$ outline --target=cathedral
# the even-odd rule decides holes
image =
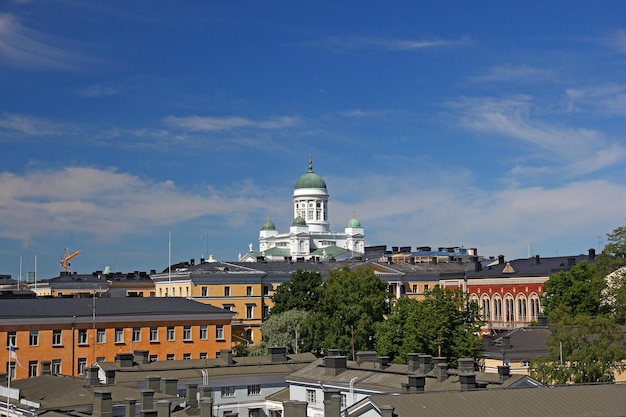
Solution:
[[[330,230],[328,202],[329,196],[326,183],[322,177],[313,171],[312,161],[309,157],[308,171],[297,179],[292,196],[293,214],[293,221],[288,233],[279,233],[269,216],[259,232],[259,250],[254,252],[254,246],[250,244],[249,252],[240,257],[239,261],[276,261],[280,262],[291,261],[338,261],[356,258],[362,258],[365,250],[364,229],[358,219],[353,215],[342,232]]]

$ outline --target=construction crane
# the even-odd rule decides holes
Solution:
[[[68,249],[67,246],[64,250],[64,251],[63,255],[59,261],[62,267],[64,272],[68,272],[69,270],[70,263],[69,261],[80,253],[80,249],[70,254]]]

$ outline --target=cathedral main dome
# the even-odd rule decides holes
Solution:
[[[311,188],[326,189],[326,184],[323,178],[317,174],[314,173],[312,166],[312,160],[309,160],[308,172],[299,177],[295,184],[294,189]]]

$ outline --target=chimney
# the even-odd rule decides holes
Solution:
[[[535,264],[539,264],[541,263],[540,259],[540,255],[535,255]]]
[[[487,349],[492,346],[493,342],[493,336],[490,334],[484,334],[482,337],[482,349]]]
[[[375,351],[358,351],[357,353],[356,351],[357,365],[359,366],[365,363],[376,363],[377,361],[377,352]]]
[[[200,399],[205,398],[211,398],[212,396],[212,389],[210,386],[206,385],[202,385],[198,387],[199,391],[199,395]]]
[[[588,251],[588,254],[589,260],[594,260],[596,255],[596,250],[594,248],[590,248]]]
[[[96,386],[100,384],[98,373],[99,369],[99,367],[95,366],[91,366],[87,368],[87,371],[88,385],[92,387]]]
[[[188,407],[197,408],[198,406],[197,393],[198,395],[198,384],[193,383],[190,383],[186,384],[186,404]]]
[[[287,361],[287,348],[283,346],[272,346],[268,348],[268,353],[270,360],[271,363],[282,363]]]
[[[147,350],[135,350],[134,353],[134,362],[139,365],[148,364],[149,362],[149,351]]]
[[[448,376],[447,372],[448,368],[448,367],[447,363],[443,362],[445,363],[439,363],[435,366],[434,371],[436,377],[438,382],[442,382],[446,380]]]
[[[142,390],[140,391],[141,397],[141,411],[145,411],[154,410],[154,391],[152,390]]]
[[[225,362],[227,366],[229,366],[233,365],[233,363],[232,350],[228,349],[222,349],[221,348],[219,357]]]
[[[426,375],[408,375],[407,393],[413,393],[424,392],[425,387]]]
[[[459,373],[469,373],[474,372],[474,359],[472,358],[459,358],[457,362],[457,366]]]
[[[157,401],[157,417],[170,417],[171,413],[170,406],[170,401],[168,400],[161,400]]]
[[[473,256],[472,259],[473,264],[474,262],[474,270],[475,272],[479,272],[482,271],[482,264],[479,260],[477,256]]]
[[[137,400],[133,398],[126,398],[125,401],[125,417],[135,417],[136,415],[136,404]]]
[[[419,364],[420,369],[423,374],[426,374],[432,370],[432,365],[431,363],[433,359],[432,356],[428,355],[419,355],[419,359],[420,365]],[[444,357],[444,361],[445,363],[445,359]]]
[[[328,349],[327,351],[327,355],[325,356],[340,356],[340,353],[338,349]]]
[[[383,369],[388,367],[390,363],[390,357],[388,356],[380,356],[378,359],[380,369]]]
[[[146,379],[146,388],[155,392],[161,392],[161,378],[158,376],[148,376],[144,379]]]
[[[498,255],[498,264],[502,265],[503,263],[504,265],[504,259],[505,259],[504,255]]]
[[[548,317],[544,315],[540,315],[537,317],[538,321],[538,326],[542,326],[547,327],[548,325]]]
[[[120,368],[131,367],[134,365],[133,358],[134,360],[134,355],[131,353],[118,353],[115,358],[116,363],[117,363]]]
[[[190,264],[191,266],[195,265],[195,259],[193,258],[190,259]]]
[[[381,417],[394,417],[394,412],[395,408],[392,406],[387,405],[384,405],[380,406]]]
[[[163,393],[169,395],[173,396],[177,396],[178,392],[178,379],[176,378],[164,378],[163,381]]]
[[[498,366],[498,373],[500,378],[500,382],[502,382],[509,378],[511,376],[510,373],[510,367],[508,366]]]
[[[324,389],[323,393],[324,397],[323,403],[324,409],[324,417],[341,417],[340,414],[340,389]],[[339,402],[333,401],[335,397],[339,398]]]
[[[325,376],[336,376],[347,369],[347,358],[344,356],[336,356],[328,357],[328,356],[324,358]]]
[[[472,372],[468,373],[463,373],[459,374],[459,379],[461,386],[461,390],[464,391],[472,390],[476,389],[477,385],[476,384],[476,374]]]
[[[284,401],[283,404],[284,413],[283,416],[286,417],[307,417],[307,402],[303,401],[288,400],[290,401]]]
[[[113,410],[112,395],[110,391],[105,391],[97,390],[93,392],[93,406],[92,417],[113,417]]]
[[[114,385],[115,383],[115,377],[116,371],[113,369],[109,370],[105,370],[105,375],[106,385]]]
[[[420,355],[416,353],[411,353],[407,355],[408,363],[408,372],[417,372],[420,367],[419,357]]]
[[[211,397],[204,397],[200,399],[200,417],[213,417],[213,401]]]

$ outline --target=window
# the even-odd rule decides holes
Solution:
[[[228,311],[232,311],[233,306],[234,305],[230,303],[226,303],[224,304],[223,305],[223,309],[227,310]]]
[[[15,379],[16,362],[10,362],[8,363],[7,364],[7,373],[9,378],[11,379]]]
[[[167,340],[170,341],[174,341],[175,339],[175,331],[174,327],[170,326],[171,327],[167,327]]]
[[[316,399],[316,390],[308,389],[306,391],[306,397],[307,401],[309,404],[313,404],[317,402]]]
[[[175,359],[174,354],[167,354],[166,356],[166,360],[171,361],[173,361]]]
[[[268,294],[269,296],[270,290],[270,286],[266,285],[264,285],[263,288],[263,295],[267,296]]]
[[[105,343],[106,341],[106,334],[105,329],[97,329],[96,338],[96,342],[100,344]]]
[[[231,288],[229,286],[225,286],[227,287],[224,287],[224,295],[225,297],[229,297],[231,294]]]
[[[141,328],[135,327],[134,326],[132,333],[132,342],[140,342],[141,340]]]
[[[191,353],[183,353],[183,360],[191,360]]]
[[[29,342],[30,346],[38,346],[38,331],[36,330],[31,330],[29,333]]]
[[[254,316],[254,305],[252,304],[247,304],[246,307],[246,318],[248,319],[252,319]]]
[[[77,363],[78,374],[80,375],[84,375],[86,370],[87,361],[86,358],[78,358]]]
[[[260,389],[260,385],[248,385],[247,388],[247,395],[250,396],[255,395],[259,395],[261,390]]]
[[[38,362],[36,361],[29,361],[28,368],[28,376],[31,377],[35,377],[37,376],[38,366]]]
[[[200,352],[199,357],[199,359],[207,359],[208,357],[208,356],[207,352]]]
[[[150,327],[150,342],[158,342],[158,327],[154,326]]]
[[[223,325],[217,325],[216,328],[216,339],[219,340],[223,340],[224,338],[224,330]]]
[[[429,290],[429,284],[424,284],[424,293],[428,292]]]
[[[268,317],[269,313],[269,306],[265,305],[263,306],[262,319],[266,319]]]
[[[229,386],[225,387],[221,387],[221,396],[222,398],[233,397],[235,396],[235,387],[233,386]]]
[[[121,328],[116,328],[115,331],[115,343],[124,343],[124,338],[123,329]]]
[[[417,284],[413,284],[412,287],[412,292],[415,294],[419,293],[418,292],[418,286]]]
[[[184,341],[191,341],[192,339],[192,330],[191,326],[184,326],[184,328],[183,337]]]
[[[7,332],[7,346],[11,346],[11,345],[15,347],[17,346],[16,339],[16,332],[14,331],[11,331]]]
[[[203,286],[202,288],[201,286],[201,296],[203,297],[207,297],[208,295],[208,288],[207,286]]]
[[[203,340],[207,340],[208,338],[208,326],[206,325],[200,325],[200,339]]]
[[[87,336],[87,330],[85,329],[79,329],[78,332],[78,344],[86,345],[88,343]]]
[[[246,295],[248,296],[252,296],[253,294],[253,287],[251,286],[247,286],[246,289]]]
[[[51,369],[51,374],[54,375],[60,375],[61,373],[61,359],[54,359],[52,360]]]
[[[53,330],[52,341],[52,345],[55,346],[61,346],[62,344],[62,331],[60,330]]]

